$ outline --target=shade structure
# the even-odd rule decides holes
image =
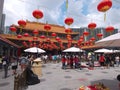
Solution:
[[[83,50],[79,48],[75,47],[71,47],[62,51],[65,52],[83,52]]]
[[[24,50],[25,52],[38,53],[45,53],[46,51],[42,49],[36,47],[32,47]]]
[[[116,33],[116,34],[111,35],[96,42],[95,43],[96,46],[109,47],[120,47],[120,33]]]
[[[107,49],[106,49],[102,48],[104,49],[100,49],[93,51],[96,53],[113,53],[115,51]]]

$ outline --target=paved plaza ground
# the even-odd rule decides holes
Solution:
[[[49,64],[44,64],[42,68],[42,77],[40,77],[41,82],[39,84],[28,86],[27,90],[78,90],[78,88],[82,85],[89,85],[101,82],[105,84],[106,86],[110,88],[110,90],[119,90],[118,87],[118,82],[116,78],[119,73],[120,75],[120,68],[118,67],[112,67],[109,69],[104,69],[98,68],[98,67],[93,70],[89,70],[85,68],[81,70],[77,69],[67,69],[65,70],[61,69],[61,63],[54,64],[52,63],[47,63]],[[13,71],[9,70],[9,77],[5,79],[3,77],[3,71],[0,71],[0,90],[13,90],[14,82],[14,76],[12,76],[12,72]]]

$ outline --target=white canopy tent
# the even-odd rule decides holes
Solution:
[[[116,33],[116,34],[111,35],[96,42],[95,43],[96,46],[109,47],[120,47],[120,33]]]
[[[83,50],[79,48],[75,47],[71,47],[62,51],[65,52],[83,52]]]
[[[113,50],[106,49],[102,48],[104,49],[100,49],[93,51],[96,53],[113,53]]]
[[[24,50],[25,52],[38,53],[45,53],[46,51],[42,49],[36,47],[32,47]]]
[[[100,49],[93,51],[96,53],[113,53],[120,52],[120,50],[112,50],[106,49],[102,48],[104,49]]]

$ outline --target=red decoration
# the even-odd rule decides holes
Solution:
[[[73,18],[69,17],[67,18],[66,18],[64,22],[66,23],[64,24],[70,25],[74,22]]]
[[[106,32],[111,32],[115,29],[114,28],[113,26],[110,26],[106,27],[105,31],[106,29]]]
[[[27,37],[30,35],[28,33],[24,33],[24,36]]]
[[[33,40],[37,40],[38,38],[37,37],[33,37]]]
[[[35,48],[37,46],[36,42],[34,42],[33,45]]]
[[[19,20],[18,22],[19,26],[23,28],[24,27],[26,26],[26,21],[22,20]]]
[[[45,24],[47,25],[44,25],[44,29],[47,31],[51,29],[51,26],[49,24]]]
[[[67,37],[67,39],[72,37],[71,36],[71,35],[68,34]]]
[[[84,36],[80,36],[80,39],[84,39]]]
[[[50,42],[50,38],[47,38],[46,41]]]
[[[89,40],[95,41],[95,37],[93,37]]]
[[[18,38],[22,38],[22,35],[18,34],[17,37]]]
[[[12,32],[16,32],[17,29],[13,26],[11,26],[10,29]]]
[[[34,10],[32,14],[36,19],[41,19],[43,16],[43,12],[39,10]]]
[[[58,37],[56,37],[56,40],[59,41],[61,39]]]
[[[31,42],[32,44],[32,40],[28,40],[30,44]]]
[[[27,43],[24,41],[23,44],[25,47],[28,47]]]
[[[97,36],[99,38],[100,38],[104,35],[102,33],[98,33]]]
[[[55,37],[56,35],[56,33],[52,33],[52,37]]]
[[[43,35],[40,36],[41,39],[45,39],[46,37]]]
[[[84,36],[88,36],[89,34],[90,33],[86,31],[84,32],[83,33]]]
[[[102,0],[98,5],[97,7],[98,11],[102,12],[106,12],[108,10],[112,7],[112,1],[110,0]]]
[[[68,28],[69,29],[65,29],[65,32],[68,34],[72,32],[72,30]]]
[[[78,43],[82,43],[83,41],[83,39],[79,39],[78,42]]]
[[[33,33],[35,35],[37,35],[39,33],[38,30],[34,30]]]
[[[98,11],[102,12],[106,12],[108,10],[112,7],[112,1],[110,0],[102,0],[98,5],[97,7]],[[106,14],[104,14],[104,22],[106,18]]]
[[[97,25],[95,24],[97,23],[90,23],[88,26],[88,28],[92,30],[95,29]]]

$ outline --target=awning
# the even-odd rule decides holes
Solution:
[[[9,40],[0,36],[0,40],[4,42],[13,46],[17,48],[22,48]]]

